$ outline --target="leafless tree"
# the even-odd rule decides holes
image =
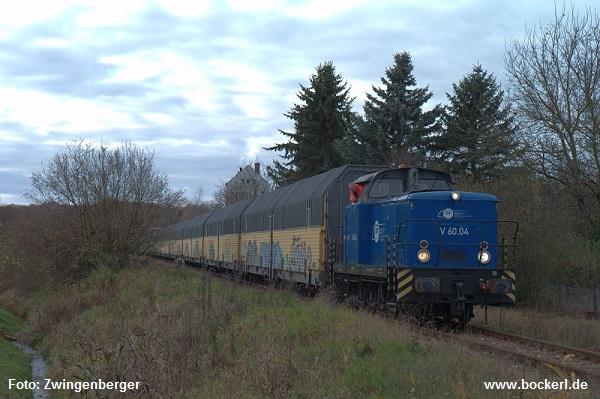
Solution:
[[[203,204],[205,201],[203,197],[204,193],[204,189],[200,185],[193,194],[193,196],[188,202],[192,204],[199,205]]]
[[[581,14],[573,8],[568,9],[557,10],[554,22],[546,26],[541,25],[529,30],[523,40],[514,40],[508,44],[505,60],[512,98],[524,129],[522,133],[527,147],[527,162],[537,173],[562,185],[574,198],[587,226],[594,235],[600,233],[600,27],[600,19],[596,11],[588,8]]]
[[[184,204],[182,208],[180,208],[178,212],[177,219],[169,224],[173,224],[180,221],[189,219],[206,213],[217,207],[217,205],[215,201],[208,200],[204,199],[203,195],[204,191],[202,187],[198,187],[198,188],[193,194],[192,198],[184,200]]]
[[[75,142],[59,152],[37,172],[33,173],[31,188],[27,194],[33,203],[41,205],[46,209],[43,217],[37,219],[32,232],[39,236],[40,242],[57,265],[64,265],[68,273],[85,273],[98,264],[106,264],[117,267],[125,266],[132,255],[143,252],[151,246],[149,230],[153,223],[162,216],[165,211],[179,205],[182,193],[169,189],[167,176],[156,171],[153,153],[128,143],[112,149],[102,145],[98,147],[89,143]]]

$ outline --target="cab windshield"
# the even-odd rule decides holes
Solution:
[[[374,199],[399,196],[405,193],[411,192],[428,191],[448,191],[452,189],[449,176],[445,173],[432,170],[411,168],[412,169],[399,169],[386,171],[377,175],[370,188],[367,196]]]
[[[400,195],[405,191],[404,186],[404,182],[401,178],[395,177],[397,178],[381,178],[376,180],[373,184],[369,192],[369,197],[374,198],[381,198]]]
[[[439,179],[434,178],[428,179],[419,178],[416,185],[412,186],[410,191],[444,191],[451,190],[450,184],[444,179]]]

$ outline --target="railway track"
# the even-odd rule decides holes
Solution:
[[[600,381],[600,353],[578,348],[571,347],[533,338],[484,328],[471,326],[465,331],[456,331],[452,332],[430,329],[422,327],[421,329],[425,335],[461,344],[467,347],[496,354],[550,370],[559,377],[568,379],[572,377],[596,381]]]
[[[515,358],[519,358],[534,364],[546,366],[553,366],[555,371],[560,370],[567,376],[574,375],[578,377],[585,377],[600,381],[600,353],[587,350],[558,344],[534,338],[473,326],[456,338],[464,342],[482,349],[497,352]]]
[[[573,377],[584,377],[596,381],[600,381],[600,353],[554,343],[529,337],[479,327],[471,326],[465,331],[446,331],[419,326],[416,327],[424,335],[459,343],[471,348],[475,348],[483,351],[497,353],[510,358],[527,362],[535,366],[550,368],[564,378]],[[275,289],[272,285],[241,279],[233,273],[221,273],[207,268],[193,267],[212,276],[240,283],[262,289]],[[383,309],[368,309],[378,311],[389,317],[391,313]],[[416,324],[405,319],[401,321],[415,327]],[[172,262],[162,259],[166,263],[173,264]]]

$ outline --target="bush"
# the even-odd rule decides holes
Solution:
[[[32,241],[53,263],[56,276],[62,280],[75,279],[88,275],[90,271],[102,265],[117,268],[127,266],[132,255],[145,252],[151,246],[149,230],[153,223],[169,209],[180,203],[181,193],[171,191],[168,187],[167,177],[155,170],[153,153],[126,143],[114,150],[103,146],[98,147],[78,141],[56,154],[53,159],[32,175],[32,187],[27,196],[38,206],[34,211],[38,217],[31,218],[27,229]]]
[[[517,271],[517,292],[521,302],[533,302],[546,286],[563,283],[575,286],[593,286],[600,283],[600,249],[598,244],[586,237],[584,227],[579,222],[578,212],[567,192],[556,186],[532,177],[525,171],[517,170],[502,179],[487,183],[474,183],[466,181],[460,181],[457,187],[471,191],[488,192],[497,196],[501,202],[498,207],[499,219],[510,219],[519,221]]]

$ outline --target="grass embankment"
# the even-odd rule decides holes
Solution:
[[[23,327],[23,321],[5,310],[0,308],[0,398],[29,398],[32,396],[31,391],[26,391],[8,390],[8,379],[13,378],[20,381],[31,380],[31,358],[23,353],[20,349],[12,345],[3,335],[16,335]]]
[[[61,379],[142,381],[144,388],[139,397],[217,398],[317,398],[396,398],[400,397],[427,398],[511,397],[508,392],[483,390],[482,380],[538,380],[540,375],[525,365],[519,365],[461,347],[420,337],[409,328],[395,321],[333,305],[326,296],[310,300],[285,292],[255,289],[217,279],[212,279],[197,271],[151,263],[116,273],[105,269],[76,285],[50,292],[29,316],[30,328],[27,336],[43,350],[50,365],[50,378]],[[521,397],[544,397],[545,393],[525,391]]]
[[[600,320],[572,317],[565,314],[520,308],[513,309],[488,307],[488,322],[487,327],[502,331],[528,336],[561,344],[600,352]],[[485,326],[484,309],[476,309],[476,317],[473,321],[473,325]]]

